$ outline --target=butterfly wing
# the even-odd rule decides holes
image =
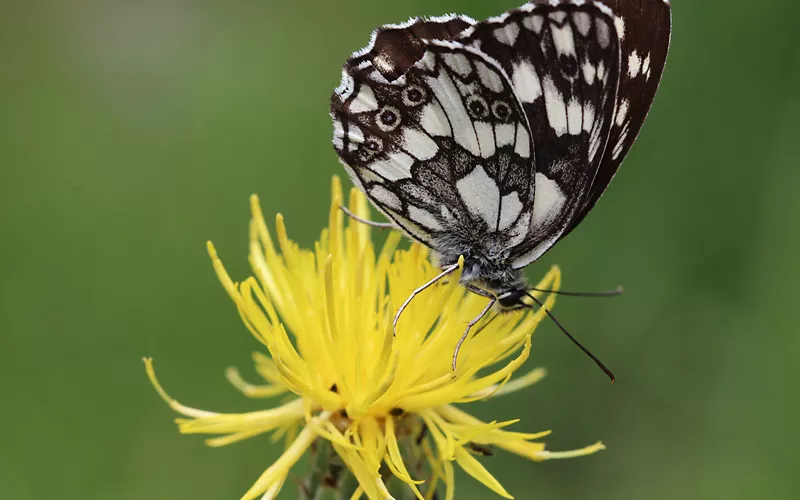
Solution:
[[[427,40],[424,51],[415,56],[416,61],[399,75],[393,70],[396,66],[409,64],[408,51],[396,60],[380,56],[352,58],[345,66],[346,83],[333,94],[331,112],[334,122],[334,146],[351,178],[378,208],[414,238],[437,250],[449,240],[475,241],[493,237],[500,241],[522,241],[527,233],[533,208],[532,140],[525,113],[513,90],[510,80],[497,63],[480,51],[454,42]]]
[[[351,56],[343,70],[343,83],[347,78],[348,70],[368,63],[388,81],[393,81],[401,76],[423,57],[427,49],[427,41],[432,40],[450,41],[459,36],[463,31],[477,22],[466,16],[449,15],[430,18],[414,18],[405,23],[385,25],[374,31],[369,45]]]
[[[605,191],[634,142],[644,122],[655,96],[666,62],[671,33],[671,12],[669,0],[602,0],[613,10],[616,30],[620,39],[621,61],[619,87],[610,139],[591,189],[589,198],[571,223],[568,232],[580,223]]]
[[[620,51],[612,14],[609,8],[595,2],[536,2],[480,23],[466,30],[458,40],[463,43],[480,49],[497,61],[510,76],[516,95],[520,98],[531,128],[536,161],[530,167],[535,170],[535,192],[532,221],[526,238],[521,242],[511,242],[511,266],[520,268],[535,260],[564,235],[592,196],[594,183],[612,130],[620,68]]]
[[[374,33],[370,46],[354,54],[344,66],[342,81],[332,99],[335,147],[353,182],[368,195],[373,204],[416,239],[436,249],[455,241],[465,242],[465,250],[499,248],[509,256],[508,265],[518,269],[535,260],[576,226],[601,196],[634,141],[650,107],[664,66],[670,33],[670,7],[666,0],[606,0],[590,2],[575,0],[535,0],[517,9],[479,23],[462,16],[412,20],[402,25],[385,26]]]

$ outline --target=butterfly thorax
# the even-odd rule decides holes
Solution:
[[[444,267],[458,262],[460,256],[464,256],[464,265],[460,282],[469,287],[474,287],[488,292],[497,297],[501,307],[512,307],[519,303],[521,297],[528,287],[521,270],[512,268],[507,252],[501,252],[499,246],[490,245],[486,246],[471,244],[459,244],[452,240],[444,244],[440,241],[437,247],[439,251],[434,254],[434,260]]]

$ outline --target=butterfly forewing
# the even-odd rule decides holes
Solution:
[[[620,51],[610,10],[593,3],[575,4],[564,2],[557,4],[530,4],[478,24],[464,33],[459,41],[481,49],[498,62],[510,76],[515,92],[522,102],[534,138],[535,162],[531,167],[535,170],[535,197],[532,221],[527,238],[511,250],[513,267],[523,267],[540,256],[562,236],[588,199],[610,133],[620,70]]]
[[[571,224],[569,230],[577,226],[598,200],[608,186],[635,140],[644,122],[656,94],[665,65],[670,42],[671,28],[671,11],[669,1],[659,0],[602,0],[613,11],[615,27],[620,40],[621,56],[620,79],[612,130],[606,150],[591,190],[591,194],[578,215]]]

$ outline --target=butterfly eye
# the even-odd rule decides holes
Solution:
[[[509,106],[506,102],[502,101],[495,101],[492,106],[492,112],[495,118],[500,121],[503,122],[507,121],[511,115],[511,110]]]
[[[382,131],[388,132],[393,130],[399,126],[401,119],[400,111],[396,108],[389,106],[384,106],[378,113],[376,117],[377,124]]]
[[[488,117],[489,113],[489,107],[486,101],[482,97],[475,95],[471,95],[467,100],[467,108],[469,111],[470,115],[474,118],[482,120]]]
[[[413,85],[404,89],[402,93],[402,98],[405,105],[410,106],[416,106],[422,103],[426,100],[426,94],[423,88]]]

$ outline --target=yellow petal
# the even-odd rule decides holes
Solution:
[[[291,402],[276,408],[239,414],[225,414],[219,413],[188,421],[181,426],[181,432],[189,434],[200,433],[212,433],[221,434],[246,431],[258,428],[264,432],[287,425],[303,417],[303,400],[296,399]]]
[[[367,417],[360,422],[356,436],[362,447],[361,454],[365,462],[375,477],[380,477],[379,471],[385,450],[385,441],[381,430],[376,420],[371,417]]]
[[[510,381],[502,387],[498,386],[490,386],[475,392],[470,397],[479,399],[488,398],[505,395],[524,389],[538,382],[546,376],[546,369],[542,368],[536,368],[523,376]]]
[[[205,443],[207,446],[216,448],[225,446],[248,439],[250,438],[269,431],[269,429],[256,428],[240,432],[234,433],[219,437],[206,439]]]
[[[231,297],[235,301],[237,300],[238,294],[235,284],[231,279],[221,262],[212,241],[207,241],[207,250],[212,262],[215,271],[224,289]]]
[[[303,248],[289,238],[283,215],[275,216],[275,237],[271,236],[256,196],[250,197],[249,258],[253,275],[238,282],[230,278],[210,241],[207,249],[216,273],[246,327],[271,355],[254,355],[256,369],[266,382],[262,385],[247,383],[234,368],[225,373],[233,386],[249,397],[268,397],[287,393],[293,400],[274,409],[240,414],[219,414],[185,406],[168,396],[155,377],[151,360],[145,360],[147,375],[162,398],[184,418],[176,419],[182,433],[215,434],[207,443],[219,447],[270,431],[274,442],[286,438],[286,453],[262,474],[244,498],[274,498],[280,491],[290,469],[314,439],[328,439],[361,485],[353,498],[365,495],[371,500],[391,498],[378,472],[383,464],[413,489],[418,500],[424,499],[403,460],[392,411],[398,408],[423,420],[430,433],[420,446],[433,471],[428,490],[429,497],[439,481],[445,483],[447,500],[454,499],[454,476],[452,460],[501,496],[511,497],[464,446],[470,443],[493,445],[532,460],[580,456],[602,449],[601,443],[575,451],[547,452],[538,440],[549,433],[510,432],[505,429],[517,420],[483,423],[452,404],[504,395],[528,387],[545,376],[542,368],[512,379],[530,355],[532,333],[556,301],[556,293],[536,292],[532,294],[544,306],[500,316],[489,315],[475,327],[464,345],[455,374],[450,365],[453,349],[467,322],[485,306],[488,300],[466,291],[460,282],[464,257],[454,272],[428,288],[403,312],[395,337],[392,326],[396,309],[413,291],[443,271],[429,260],[430,249],[415,243],[407,250],[396,250],[402,238],[400,231],[390,231],[380,252],[373,246],[370,226],[346,217],[340,207],[345,199],[339,178],[333,178],[328,224],[312,248]],[[369,201],[360,191],[350,190],[346,205],[358,217],[369,219]],[[536,287],[556,291],[561,285],[560,268],[553,266]]]
[[[446,496],[445,500],[454,500],[455,486],[454,473],[453,464],[449,461],[442,461],[442,465],[445,474]]]
[[[145,357],[144,360],[147,375],[151,383],[164,401],[175,411],[188,417],[199,418],[218,415],[216,413],[189,407],[181,404],[169,396],[159,383],[156,377],[152,361],[152,358]]]
[[[234,367],[229,367],[225,373],[226,377],[232,385],[246,396],[252,398],[267,398],[286,393],[289,390],[284,385],[257,385],[246,382],[241,376],[240,372]]]
[[[421,494],[416,485],[424,483],[424,481],[416,481],[412,479],[404,463],[395,434],[394,427],[395,424],[394,419],[390,414],[386,418],[385,427],[388,456],[386,462],[393,470],[393,473],[401,480],[407,483],[412,489],[419,500],[425,500]]]
[[[490,444],[492,444],[504,450],[533,461],[541,461],[546,459],[542,457],[539,454],[544,451],[545,447],[544,443],[538,442],[532,442],[525,440],[497,440]]]
[[[336,443],[332,443],[332,445],[342,460],[358,481],[364,492],[370,500],[384,500],[388,499],[395,500],[389,494],[380,478],[375,476],[361,456],[356,451],[342,447]]]
[[[539,452],[538,455],[542,460],[574,458],[589,455],[606,449],[605,445],[601,442],[598,442],[594,444],[580,449],[559,452],[543,451]]]
[[[461,446],[457,446],[455,450],[455,455],[456,461],[462,468],[466,472],[471,476],[479,481],[497,494],[509,499],[513,498],[502,486],[483,466],[478,460],[469,453]]]
[[[260,500],[272,500],[276,499],[279,492],[280,492],[285,481],[285,476],[283,479],[275,482],[264,494]]]
[[[279,481],[282,482],[288,474],[289,470],[301,457],[317,436],[315,432],[310,428],[306,427],[300,433],[294,441],[281,456],[278,460],[271,465],[256,481],[250,489],[245,494],[241,500],[253,500],[257,497],[271,488]],[[318,418],[324,420],[330,416],[330,412],[322,412]]]
[[[360,447],[353,444],[347,438],[341,434],[334,424],[326,420],[312,419],[308,421],[307,425],[313,428],[316,433],[333,444],[337,445],[343,448],[350,449],[356,449]]]

